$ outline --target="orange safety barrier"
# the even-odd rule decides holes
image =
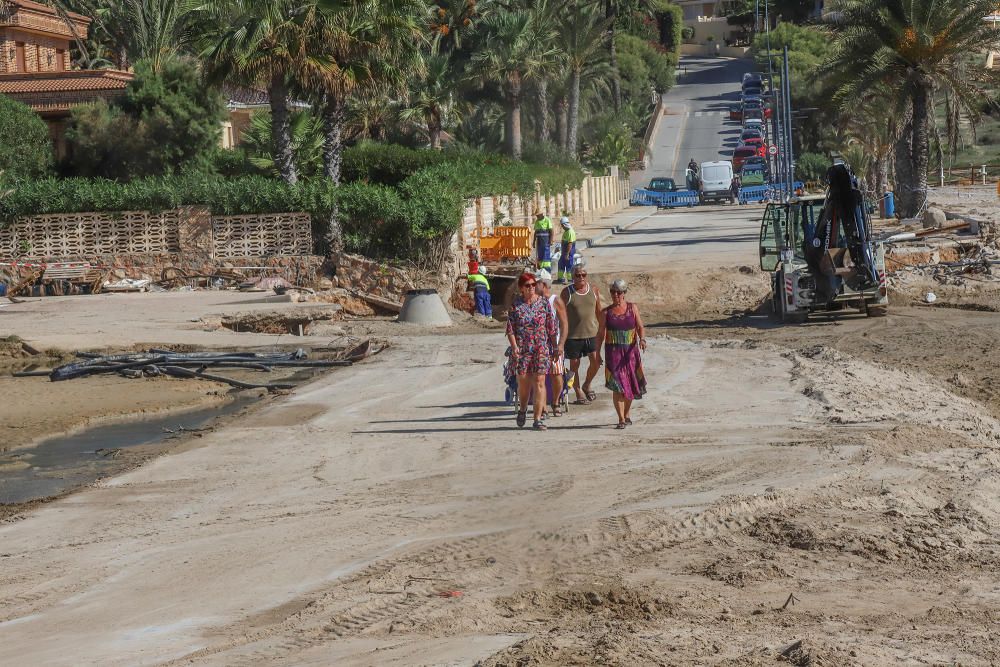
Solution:
[[[531,257],[532,230],[527,227],[519,227],[501,226],[493,228],[493,234],[479,238],[480,255],[483,261],[492,262],[513,261],[519,259]]]

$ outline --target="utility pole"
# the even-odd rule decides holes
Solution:
[[[778,118],[778,99],[774,84],[774,72],[770,40],[770,24],[768,12],[768,6],[769,0],[764,0],[764,25],[767,55],[768,67],[769,85],[772,96],[772,123],[773,127],[772,140],[777,146],[778,140],[778,131],[779,127]],[[776,176],[780,159],[780,152],[778,159],[768,157],[771,168],[771,172],[772,176]],[[758,1],[757,15],[759,16],[759,0]]]
[[[794,194],[794,154],[792,140],[792,115],[791,94],[788,46],[786,45],[783,50],[783,83],[785,90],[785,128],[787,139],[785,163],[787,167],[787,189],[789,198]]]

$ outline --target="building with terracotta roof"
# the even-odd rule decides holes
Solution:
[[[90,21],[88,17],[70,12],[59,12],[53,7],[29,0],[0,0],[0,92],[26,104],[47,121],[58,155],[65,153],[64,127],[73,106],[103,98],[110,98],[120,93],[132,78],[131,73],[115,70],[75,70],[71,68],[70,47],[75,39],[85,39]]]

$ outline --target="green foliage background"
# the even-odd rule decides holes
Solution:
[[[53,162],[53,149],[47,126],[43,120],[27,106],[4,95],[0,95],[0,168],[7,176],[40,177],[50,170]]]

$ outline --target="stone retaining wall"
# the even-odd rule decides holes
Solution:
[[[336,267],[335,284],[337,286],[371,294],[390,301],[401,302],[407,291],[416,287],[407,273],[401,269],[357,255],[342,253],[333,257],[333,262]]]
[[[316,288],[328,283],[333,269],[323,257],[313,255],[269,257],[233,257],[221,259],[210,259],[182,253],[153,253],[110,255],[101,254],[64,256],[37,260],[12,262],[0,262],[0,282],[12,284],[27,276],[41,265],[51,263],[57,259],[60,263],[87,262],[104,273],[105,278],[112,280],[123,278],[159,280],[182,272],[187,275],[210,275],[224,269],[233,269],[250,278],[261,276],[278,276],[292,284]]]

